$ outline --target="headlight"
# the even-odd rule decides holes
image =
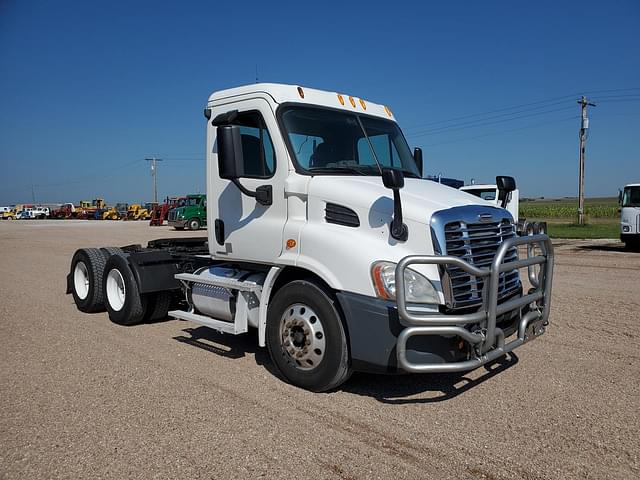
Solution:
[[[429,280],[420,274],[408,268],[404,270],[405,291],[406,302],[411,303],[421,303],[436,304],[440,303],[439,295],[435,288]],[[391,262],[381,261],[373,264],[371,272],[373,282],[376,293],[380,298],[391,300],[395,300],[396,296],[396,291],[395,272],[396,264]]]

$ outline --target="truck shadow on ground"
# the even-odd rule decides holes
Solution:
[[[575,251],[597,251],[610,252],[633,253],[634,250],[626,247],[624,243],[608,243],[606,244],[600,244],[580,245],[575,247]],[[640,250],[635,250],[635,252],[640,252]]]
[[[512,352],[503,357],[474,371],[450,374],[416,374],[394,375],[354,373],[348,381],[336,390],[348,393],[370,397],[382,403],[397,405],[441,402],[452,399],[487,381],[496,375],[516,365],[520,359]],[[237,336],[225,335],[206,327],[183,328],[184,335],[172,337],[178,341],[220,356],[233,359],[241,358],[247,355],[254,355],[256,363],[281,380],[281,376],[273,364],[266,349],[258,346],[257,332],[253,331],[246,335]]]
[[[382,403],[396,405],[430,403],[435,403],[450,400],[489,380],[500,373],[516,365],[520,359],[512,352],[505,356],[474,371],[448,374],[420,374],[382,375],[355,373],[350,380],[341,387],[343,391],[359,395],[371,397]],[[477,376],[483,369],[484,372]]]
[[[258,346],[257,332],[251,330],[248,334],[236,336],[228,335],[221,333],[207,327],[194,327],[181,330],[186,334],[173,337],[177,341],[190,345],[220,356],[232,359],[242,358],[247,355],[254,355],[256,363],[262,366],[275,376],[280,377],[272,363],[266,348],[262,348]]]

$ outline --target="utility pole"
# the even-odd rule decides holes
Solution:
[[[584,188],[585,166],[585,150],[587,137],[587,133],[589,126],[589,121],[587,111],[587,106],[596,106],[596,104],[588,102],[586,97],[583,95],[577,103],[581,105],[581,126],[579,136],[580,140],[579,161],[579,194],[578,217],[578,221],[579,225],[584,225]]]
[[[151,162],[151,171],[153,179],[154,189],[154,197],[153,201],[157,204],[157,166],[156,162],[161,161],[162,161],[162,159],[154,157],[150,157],[152,158],[145,158],[145,160]]]

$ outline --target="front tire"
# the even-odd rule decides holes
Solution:
[[[149,296],[140,294],[138,288],[135,278],[128,264],[127,259],[123,256],[115,254],[110,256],[105,265],[103,277],[103,288],[105,300],[105,305],[111,321],[120,325],[130,326],[142,323],[145,319],[147,313]]]
[[[326,391],[335,388],[347,380],[351,373],[346,336],[336,302],[328,291],[317,283],[310,280],[296,280],[282,287],[274,296],[269,306],[266,333],[267,346],[272,360],[281,374],[292,384],[305,389],[317,392]]]
[[[201,225],[200,224],[200,220],[197,218],[193,218],[189,220],[188,225],[189,230],[199,230]]]

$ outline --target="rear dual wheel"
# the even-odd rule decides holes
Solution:
[[[104,306],[102,285],[103,281],[102,277],[106,259],[102,251],[96,248],[84,248],[76,251],[72,259],[71,266],[71,291],[76,305],[79,310],[86,313],[90,313],[104,311]]]
[[[103,279],[103,288],[105,300],[105,304],[110,320],[117,324],[128,326],[135,325],[149,321],[157,321],[166,317],[170,306],[171,295],[168,291],[140,294],[136,280],[126,258],[121,255],[114,254],[110,256],[105,265]]]

